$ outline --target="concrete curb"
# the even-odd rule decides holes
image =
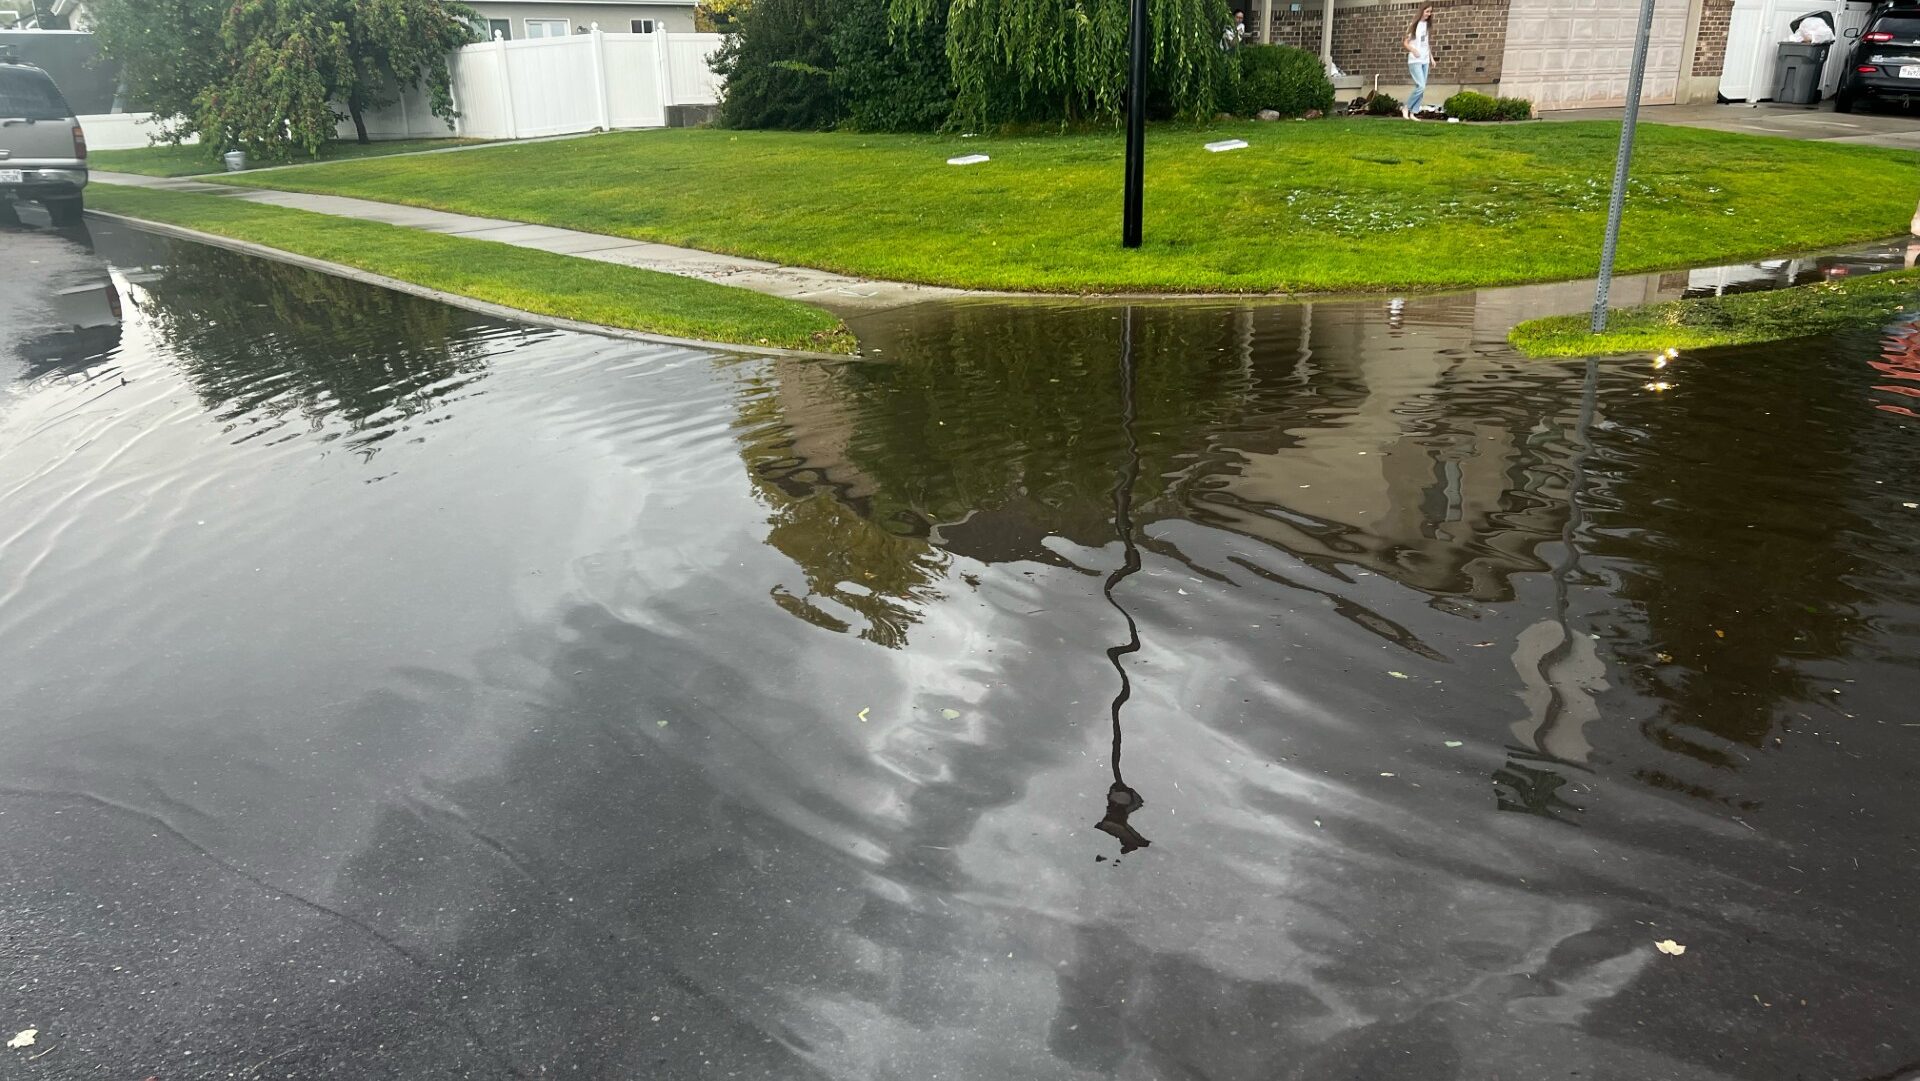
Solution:
[[[410,282],[252,242],[188,228],[89,208],[86,214],[155,233],[298,266],[310,270],[435,301],[498,319],[562,330],[654,344],[736,354],[839,361],[858,358],[858,354],[839,354],[681,338],[573,320],[517,309],[435,289]]]

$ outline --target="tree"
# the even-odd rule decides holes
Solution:
[[[706,33],[729,33],[735,30],[737,20],[750,4],[750,0],[699,0],[695,10],[695,31]],[[1,5],[7,0],[0,0]]]
[[[180,118],[162,125],[159,141],[177,143],[197,132],[192,119],[200,93],[218,81],[223,70],[219,31],[226,6],[221,0],[94,0],[95,32],[103,56],[119,68],[130,107],[168,118]]]
[[[98,27],[106,54],[124,67],[131,96],[155,113],[186,118],[164,137],[176,141],[195,133],[214,150],[237,146],[266,161],[286,160],[300,151],[312,156],[333,136],[343,108],[354,122],[359,142],[369,141],[364,114],[397,101],[397,88],[419,83],[427,89],[434,114],[451,121],[453,114],[447,53],[479,38],[477,14],[451,0],[99,0]]]
[[[951,125],[968,128],[1021,121],[1117,121],[1126,102],[1129,44],[1128,0],[890,0],[895,21],[902,26],[925,23],[946,7],[946,50],[957,95]],[[1151,0],[1149,11],[1150,58],[1149,105],[1195,120],[1212,117],[1227,79],[1225,59],[1215,42],[1228,19],[1226,0]]]

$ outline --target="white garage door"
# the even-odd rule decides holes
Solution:
[[[1500,82],[1502,94],[1529,98],[1542,110],[1621,105],[1625,100],[1641,0],[1512,0]],[[1669,104],[1675,102],[1682,63],[1688,0],[1657,0],[1642,96],[1646,104]]]

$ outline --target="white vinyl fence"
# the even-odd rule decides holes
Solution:
[[[93,150],[114,150],[143,148],[151,145],[153,137],[161,132],[154,114],[146,112],[84,115],[77,117],[86,135],[89,148]],[[198,140],[190,136],[186,141],[191,144]]]
[[[607,33],[596,31],[564,37],[490,42],[462,47],[450,56],[454,105],[459,116],[452,125],[432,113],[429,97],[417,86],[404,91],[394,105],[363,114],[371,140],[458,136],[493,139],[521,139],[589,131],[667,126],[669,107],[717,105],[722,81],[711,69],[710,60],[723,41],[719,34]],[[127,113],[81,118],[93,149],[134,148],[148,146],[153,114]],[[337,125],[338,138],[356,138],[355,126],[349,118]]]
[[[459,49],[452,57],[453,88],[460,136],[515,139],[606,129],[666,126],[669,106],[716,104],[720,85],[708,62],[721,43],[720,34],[608,33],[596,31],[567,37],[488,42]]]

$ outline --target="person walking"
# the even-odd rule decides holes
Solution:
[[[1236,9],[1233,13],[1234,21],[1223,30],[1220,45],[1222,51],[1230,52],[1238,49],[1245,41],[1247,34],[1247,28],[1245,24],[1245,12]]]
[[[1430,31],[1434,7],[1430,3],[1422,6],[1411,26],[1403,43],[1408,55],[1408,67],[1413,84],[1413,88],[1402,111],[1402,115],[1410,119],[1417,119],[1417,113],[1423,101],[1432,59]]]

